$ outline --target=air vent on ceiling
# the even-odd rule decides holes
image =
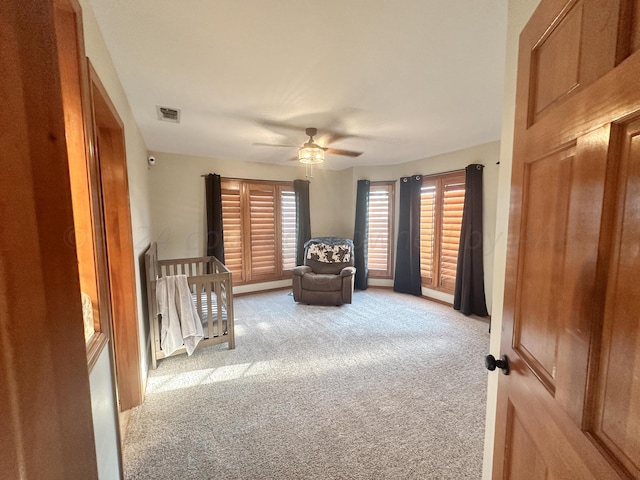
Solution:
[[[159,106],[157,104],[156,108],[157,112],[158,120],[163,121],[175,123],[180,123],[180,110],[174,108]]]

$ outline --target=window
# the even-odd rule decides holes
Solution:
[[[465,191],[465,171],[459,171],[447,174],[428,176],[423,177],[421,192],[420,236],[420,257],[422,284],[427,287],[450,293],[454,292],[460,234]]]
[[[282,269],[286,271],[291,269],[296,266],[296,208],[295,193],[292,186],[288,189],[283,186],[280,193],[281,203],[282,254]]]
[[[368,225],[368,261],[367,265],[370,277],[387,278],[392,278],[392,245],[394,198],[394,181],[388,182],[370,182]]]
[[[234,275],[234,284],[243,284],[276,280],[291,277],[290,269],[295,265],[296,233],[296,222],[295,199],[292,182],[274,182],[254,180],[221,179],[223,228],[225,257],[225,263]]]

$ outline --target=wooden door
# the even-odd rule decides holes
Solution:
[[[543,0],[520,36],[511,205],[502,343],[501,348],[510,361],[511,373],[500,377],[493,474],[494,479],[640,479],[640,52],[640,3],[636,0]]]
[[[0,118],[0,477],[4,479],[98,479],[87,357],[82,329],[83,321],[76,250],[68,240],[74,227],[63,108],[52,3],[38,0],[0,0],[0,96],[3,113]]]

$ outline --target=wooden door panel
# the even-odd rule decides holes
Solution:
[[[541,39],[539,44],[535,47],[531,57],[534,67],[531,71],[534,73],[532,93],[533,115],[533,122],[537,120],[542,111],[554,102],[571,91],[579,85],[579,55],[582,26],[583,6],[582,2],[574,6],[545,38]],[[558,61],[565,58],[565,61]]]
[[[618,34],[621,22],[628,22],[622,14],[628,9],[628,0],[573,0],[568,2],[560,14],[535,42],[530,57],[530,71],[531,75],[529,93],[529,125],[535,123],[545,114],[547,109],[573,92],[589,86],[614,67],[618,58],[619,39]],[[599,35],[591,34],[597,28]]]
[[[514,325],[514,349],[578,426],[582,425],[584,408],[583,394],[586,387],[591,335],[592,330],[602,311],[602,298],[596,294],[597,264],[605,185],[608,169],[610,126],[604,126],[576,140],[574,144],[541,159],[526,164],[524,174],[522,228],[519,242],[520,248],[519,288]]]
[[[507,460],[507,473],[506,478],[515,480],[516,479],[545,480],[549,479],[549,471],[543,456],[537,448],[533,440],[520,420],[515,413],[515,409],[510,404],[510,430],[509,434],[511,447],[509,456]]]
[[[518,382],[511,382],[506,410],[507,418],[507,442],[509,446],[503,464],[494,469],[494,478],[509,479],[530,480],[532,472],[522,468],[522,476],[516,475],[521,469],[513,466],[525,461],[531,466],[533,457],[538,472],[542,471],[541,465],[545,466],[547,478],[556,478],[560,480],[600,480],[621,478],[616,471],[600,453],[598,448],[584,432],[577,428],[570,417],[563,411],[555,407],[555,402],[546,389],[534,376],[530,375],[527,368],[516,364],[516,375],[521,376]],[[513,441],[519,441],[523,450],[517,451]],[[520,429],[518,440],[514,437],[516,429]]]
[[[627,4],[629,0],[584,0],[584,11],[582,20],[583,24],[581,41],[580,62],[580,88],[586,88],[616,66],[616,56],[619,40],[618,36],[623,6]]]
[[[639,50],[640,50],[640,3],[636,1],[633,1],[628,16],[631,20],[629,27],[630,31],[630,49],[629,54],[631,54]]]
[[[519,279],[520,289],[514,328],[514,346],[528,365],[553,393],[555,389],[554,382],[555,377],[557,326],[557,293],[562,287],[562,272],[560,268],[563,262],[569,201],[571,171],[575,150],[571,148],[527,164],[525,174],[523,223],[526,227],[520,236],[521,254],[521,265]]]
[[[621,13],[621,17],[622,25],[621,24],[622,33],[620,36],[622,43],[619,50],[619,62],[623,60],[628,56],[640,50],[640,1],[636,0],[629,0],[623,3],[623,9]]]
[[[597,396],[597,406],[593,422],[595,435],[609,450],[636,478],[640,477],[640,381],[640,282],[640,119],[623,128],[620,159],[619,196],[613,245],[613,259],[610,269],[603,329],[602,351]]]

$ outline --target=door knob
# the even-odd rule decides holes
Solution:
[[[490,371],[494,371],[496,368],[500,368],[505,375],[509,375],[509,362],[507,357],[503,354],[498,360],[492,355],[490,354],[485,357],[485,364],[486,368]]]

